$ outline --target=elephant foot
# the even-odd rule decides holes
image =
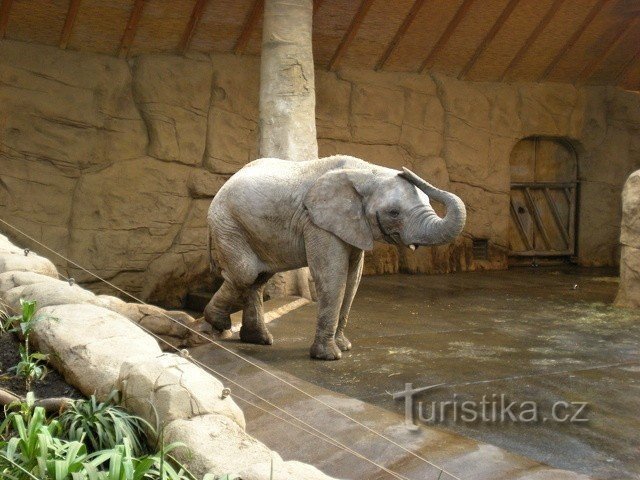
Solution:
[[[232,338],[233,334],[232,330],[230,329],[226,329],[228,330],[216,331],[215,330],[214,336],[215,338],[220,340],[224,340]]]
[[[221,332],[231,329],[231,318],[229,314],[220,313],[210,306],[206,306],[204,313],[204,318],[216,331]]]
[[[323,360],[337,360],[342,357],[342,353],[336,342],[333,338],[324,342],[320,342],[316,340],[311,347],[310,352],[311,358]]]
[[[343,333],[339,333],[341,334],[336,334],[335,340],[336,344],[341,351],[348,351],[352,348],[352,344],[351,343]]]
[[[262,329],[253,327],[247,327],[243,325],[240,330],[240,338],[242,342],[263,345],[273,345],[273,337],[267,329],[265,328]]]

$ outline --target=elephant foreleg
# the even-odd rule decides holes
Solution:
[[[312,225],[305,233],[305,242],[308,264],[315,282],[317,295],[318,313],[318,318],[316,334],[310,353],[312,358],[327,360],[341,359],[341,351],[336,342],[336,333],[340,311],[344,297],[348,273],[350,248],[335,236]]]
[[[349,269],[346,284],[346,288],[342,305],[340,311],[338,323],[335,338],[337,346],[343,351],[347,351],[351,349],[351,343],[344,334],[344,330],[347,324],[351,307],[361,279],[364,261],[364,251],[358,249],[354,249],[351,254],[349,264]]]

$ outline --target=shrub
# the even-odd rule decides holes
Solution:
[[[139,437],[123,437],[121,443],[115,445],[111,448],[88,453],[86,445],[80,441],[70,440],[60,437],[64,432],[63,423],[55,419],[47,420],[43,407],[34,407],[34,398],[31,392],[27,397],[27,401],[13,406],[15,410],[10,412],[5,420],[0,426],[0,478],[4,480],[195,480],[194,476],[185,468],[170,457],[170,452],[182,444],[172,444],[162,448],[159,452],[151,455],[136,456],[132,445],[134,441],[141,441]],[[212,480],[211,475],[204,478]],[[100,405],[93,399],[96,406]]]
[[[135,455],[140,455],[146,452],[146,439],[145,428],[153,429],[148,423],[139,417],[130,414],[116,404],[117,392],[113,391],[106,402],[98,402],[94,394],[88,399],[76,400],[60,415],[59,420],[67,440],[74,441],[85,441],[90,452],[116,448],[117,445],[124,445],[124,440],[129,439],[131,451]]]

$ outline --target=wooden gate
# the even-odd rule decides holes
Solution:
[[[575,252],[575,231],[577,176],[577,164],[575,152],[568,144],[559,140],[540,137],[521,140],[514,148],[511,158],[510,227],[509,236],[510,256],[572,256]]]

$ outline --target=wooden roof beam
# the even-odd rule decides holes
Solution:
[[[2,2],[0,5],[0,39],[5,38],[8,25],[9,17],[10,10],[12,5],[12,0],[2,0]]]
[[[622,86],[626,84],[629,71],[630,71],[636,62],[640,61],[640,49],[638,49],[634,55],[626,62],[624,64],[620,70],[615,77],[615,81],[617,85]]]
[[[511,14],[519,2],[519,0],[509,0],[509,1],[489,31],[478,46],[474,53],[458,75],[458,79],[464,79],[468,73],[473,67],[482,53],[493,39],[495,38],[500,29]]]
[[[363,21],[373,2],[373,0],[362,0],[358,9],[342,39],[328,65],[328,70],[335,70],[347,49],[353,41]]]
[[[70,38],[77,15],[80,6],[81,0],[70,0],[68,9],[63,28],[61,33],[59,45],[60,49],[66,49]]]
[[[578,81],[587,81],[597,69],[606,59],[611,52],[617,47],[621,39],[628,31],[637,26],[640,21],[640,17],[636,16],[627,20],[622,28],[618,29],[616,33],[608,43],[601,53],[593,58],[580,73],[577,78]]]
[[[566,53],[577,41],[592,22],[597,15],[602,9],[604,5],[608,0],[599,0],[591,9],[588,14],[575,32],[571,36],[565,44],[555,56],[539,77],[537,81],[542,81],[546,79],[555,68],[561,59]]]
[[[315,15],[321,6],[323,2],[323,0],[313,0],[313,14]]]
[[[122,38],[118,52],[118,56],[123,57],[128,56],[130,48],[134,40],[138,24],[143,12],[144,0],[135,0],[135,2],[132,10]]]
[[[459,24],[472,5],[475,0],[464,0],[438,40],[429,53],[419,68],[419,72],[423,72],[432,66],[435,59],[438,54],[444,47]]]
[[[375,67],[375,70],[379,70],[383,69],[385,64],[399,43],[406,32],[410,27],[426,0],[415,0],[415,1],[403,22],[398,29],[395,35],[385,51],[378,61]]]
[[[499,79],[502,82],[504,79],[515,66],[518,65],[529,49],[553,18],[564,1],[565,0],[555,0],[544,16],[529,36],[505,69]]]
[[[196,0],[194,5],[188,22],[177,49],[178,53],[183,54],[187,51],[203,14],[205,5],[207,0]]]
[[[257,25],[258,21],[264,10],[264,0],[256,0],[253,5],[251,10],[243,26],[243,28],[234,48],[234,54],[239,55],[243,54],[253,32]]]

